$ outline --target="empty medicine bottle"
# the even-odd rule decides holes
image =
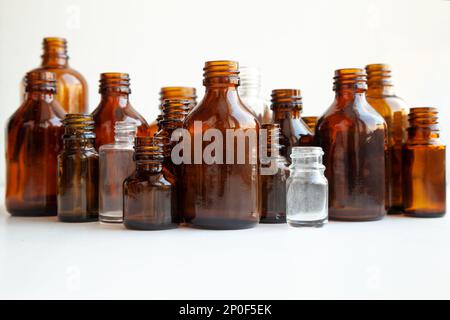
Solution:
[[[191,143],[189,149],[183,150],[191,160],[181,166],[182,170],[183,209],[185,221],[195,227],[213,229],[242,229],[256,226],[260,217],[260,208],[258,199],[260,184],[259,185],[258,140],[259,123],[257,119],[241,101],[237,89],[239,82],[239,74],[238,63],[233,61],[211,61],[205,63],[204,72],[204,83],[206,90],[204,98],[188,115],[183,126],[189,133]],[[244,135],[246,139],[238,139]],[[211,147],[212,139],[215,143]]]
[[[99,217],[101,222],[112,223],[119,223],[123,221],[123,181],[135,171],[135,165],[133,160],[134,148],[134,141],[137,129],[135,124],[122,121],[118,121],[115,125],[115,141],[111,144],[102,145],[99,149]]]
[[[58,157],[58,217],[60,221],[67,222],[86,222],[98,220],[98,185],[99,157],[94,145],[95,136],[94,131],[94,122],[91,115],[85,114],[67,114],[64,120],[65,133],[64,134],[64,148]]]
[[[48,37],[43,39],[43,50],[41,66],[33,71],[46,71],[54,73],[56,78],[56,84],[57,88],[55,97],[65,111],[69,113],[82,113],[88,111],[88,87],[85,78],[78,72],[70,67],[68,62],[69,58],[67,50],[67,42],[65,38]]]
[[[360,221],[378,220],[384,217],[386,209],[384,204],[385,192],[385,148],[386,124],[384,120],[368,103],[365,97],[365,92],[367,88],[365,71],[361,69],[340,69],[335,72],[334,82],[335,100],[318,121],[315,134],[316,144],[323,148],[324,154],[325,174],[329,184],[329,218],[337,220]]]
[[[105,144],[109,144],[114,142],[114,126],[117,121],[123,121],[136,124],[137,128],[137,136],[143,136],[148,135],[149,127],[145,119],[131,106],[129,96],[131,94],[129,74],[123,73],[102,73],[100,76],[100,84],[99,91],[101,98],[99,105],[92,113],[95,123],[96,145],[96,149]]]
[[[192,87],[183,87],[172,86],[168,87],[162,87],[160,93],[160,103],[159,108],[162,112],[164,102],[168,99],[175,99],[190,100],[190,111],[194,108],[197,103],[196,89]],[[163,114],[158,114],[156,121],[153,121],[150,125],[150,129],[149,136],[152,136],[161,129],[158,127],[159,121]]]
[[[315,133],[315,129],[317,124],[318,118],[319,117],[313,116],[304,116],[306,117],[302,117],[302,119],[308,127],[313,133]]]
[[[259,68],[246,66],[240,66],[240,78],[239,95],[246,105],[254,114],[257,118],[259,120],[260,124],[271,123],[273,122],[272,115],[272,111],[270,110],[269,103],[262,97],[261,92],[261,74]]]
[[[26,99],[8,120],[6,129],[6,209],[12,216],[45,216],[57,214],[57,156],[62,148],[63,120],[65,112],[55,98],[56,90],[56,77],[53,73],[45,71],[33,71],[26,74]]]
[[[164,159],[162,144],[159,137],[136,137],[134,158],[136,165],[136,169],[124,182],[123,200],[124,206],[124,224],[126,228],[142,230],[158,230],[175,228],[179,219],[176,215],[176,201],[175,188],[164,176],[162,169],[162,163]]]
[[[407,117],[407,106],[405,102],[395,94],[393,85],[391,79],[391,70],[389,66],[384,64],[371,64],[366,66],[368,89],[366,94],[368,103],[383,117],[387,124],[386,170],[386,206],[389,213],[401,213],[403,204],[402,193],[402,146],[406,139]]]
[[[408,138],[403,148],[403,159],[404,211],[407,215],[419,217],[440,217],[444,215],[446,211],[446,176],[445,147],[439,139],[438,112],[436,108],[428,107],[410,108],[409,117]]]
[[[286,182],[289,175],[289,164],[286,158],[279,153],[280,146],[278,141],[279,139],[280,129],[278,124],[263,124],[261,129],[266,130],[267,143],[266,146],[267,153],[263,155],[266,156],[268,161],[261,161],[261,214],[260,223],[286,223]]]
[[[273,112],[273,117],[274,123],[278,123],[280,127],[280,137],[281,153],[290,163],[290,157],[292,147],[297,146],[310,146],[313,142],[313,133],[301,118],[301,112],[303,106],[301,92],[299,89],[278,89],[272,91],[272,103],[271,108]]]

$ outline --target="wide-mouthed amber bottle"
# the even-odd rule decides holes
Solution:
[[[410,108],[409,119],[408,138],[403,148],[403,189],[404,211],[407,215],[419,217],[440,217],[444,215],[446,211],[446,167],[445,152],[446,148],[439,139],[438,112],[436,108],[428,107]]]
[[[60,221],[67,222],[86,222],[98,220],[99,204],[98,184],[99,164],[99,157],[94,145],[95,136],[94,131],[94,122],[91,115],[87,114],[67,114],[64,120],[65,133],[64,134],[64,149],[58,156],[58,217]]]
[[[272,103],[271,108],[273,111],[273,117],[274,123],[278,123],[280,127],[280,143],[281,147],[280,152],[290,163],[290,156],[292,151],[292,147],[299,146],[309,146],[313,144],[313,133],[301,118],[301,112],[303,106],[301,92],[299,89],[277,89],[272,91]]]
[[[188,100],[190,101],[190,111],[194,108],[197,103],[196,89],[192,87],[182,87],[172,86],[170,87],[162,87],[160,93],[160,104],[159,108],[161,111],[165,100],[175,99]],[[157,116],[157,120],[150,123],[149,136],[152,136],[161,129],[158,127],[159,121],[163,114]]]
[[[56,88],[56,78],[53,73],[45,71],[33,71],[26,74],[26,89],[27,95],[26,99],[14,114],[9,118],[6,128],[6,208],[11,215],[20,216],[45,216],[57,214],[57,156],[62,148],[62,141],[63,127],[62,122],[65,112],[55,98]]]
[[[136,165],[136,169],[134,173],[125,179],[123,188],[124,218],[124,224],[126,228],[142,230],[158,230],[175,228],[179,219],[176,213],[176,204],[175,188],[164,176],[162,172],[162,163],[164,158],[161,139],[157,137],[137,137],[135,140],[135,149],[134,158]]]
[[[384,118],[387,124],[386,174],[386,206],[389,213],[401,213],[403,204],[402,193],[402,146],[406,139],[407,115],[407,105],[402,99],[395,95],[393,85],[391,79],[391,71],[389,66],[385,64],[371,64],[366,66],[368,89],[366,93],[367,100],[372,107]]]
[[[188,137],[191,142],[190,147],[184,151],[190,159],[182,165],[183,210],[185,220],[193,227],[215,229],[238,229],[255,227],[259,221],[260,211],[258,196],[260,189],[258,173],[258,138],[259,124],[256,118],[243,103],[239,97],[237,89],[239,82],[239,74],[238,63],[233,61],[211,61],[205,63],[204,74],[204,83],[206,90],[204,98],[188,115],[183,126],[189,133]]]
[[[335,100],[329,108],[318,121],[315,134],[316,144],[323,148],[324,154],[325,174],[329,184],[329,218],[336,220],[363,221],[377,220],[383,218],[385,214],[385,150],[386,124],[384,120],[368,103],[365,97],[365,92],[367,88],[365,71],[361,69],[340,69],[335,72],[334,82]]]
[[[134,109],[130,103],[129,95],[131,94],[130,83],[130,78],[128,74],[124,73],[102,73],[100,76],[100,83],[99,92],[101,95],[101,100],[98,106],[92,113],[93,118],[95,122],[95,132],[96,136],[95,143],[96,149],[105,144],[109,144],[114,142],[114,126],[117,121],[123,121],[137,124],[138,129],[137,136],[145,136],[149,134],[149,126],[144,118]]]
[[[315,133],[315,130],[319,117],[313,116],[304,116],[306,117],[302,117],[302,119],[312,132]]]
[[[41,67],[33,70],[34,71],[46,71],[54,73],[56,78],[56,84],[57,88],[55,97],[65,111],[71,113],[82,113],[88,111],[88,87],[85,78],[78,72],[70,67],[68,62],[69,58],[67,51],[67,42],[65,38],[48,37],[43,39],[43,51]]]

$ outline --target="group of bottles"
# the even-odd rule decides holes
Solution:
[[[84,78],[68,66],[66,40],[58,38],[45,38],[42,66],[26,74],[24,85],[24,102],[8,121],[6,155],[7,173],[6,208],[12,215],[25,216],[57,215],[61,221],[85,221],[122,222],[130,229],[168,229],[183,223],[199,228],[218,229],[236,229],[253,227],[259,223],[288,223],[294,226],[322,226],[330,218],[335,220],[364,221],[381,219],[387,211],[391,213],[403,212],[412,216],[435,217],[445,215],[445,147],[440,143],[436,108],[414,108],[410,109],[408,126],[406,104],[393,93],[389,67],[385,65],[368,65],[365,69],[340,69],[335,72],[334,82],[335,100],[322,117],[301,117],[303,107],[301,91],[297,89],[273,89],[271,108],[260,95],[260,75],[256,69],[245,68],[242,77],[236,61],[211,61],[205,63],[203,84],[206,88],[204,99],[197,105],[195,88],[167,87],[161,89],[160,114],[155,122],[149,124],[130,104],[130,77],[124,73],[102,73],[100,79],[100,104],[91,114],[87,114],[87,87]],[[259,158],[261,146],[245,140],[244,162],[239,164],[238,151],[230,155],[227,142],[213,153],[227,155],[227,162],[174,163],[171,154],[176,143],[172,138],[177,129],[184,129],[192,142],[182,155],[193,159],[204,154],[212,141],[199,136],[197,123],[201,123],[200,134],[212,128],[226,137],[228,130],[256,131],[259,142],[261,129],[267,131],[266,156],[276,164],[271,174],[259,174],[273,164]],[[231,141],[235,150],[240,144],[236,141]],[[258,161],[251,161],[256,154]]]

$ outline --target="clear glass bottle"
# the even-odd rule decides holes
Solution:
[[[267,156],[267,161],[261,161],[261,214],[260,223],[286,223],[286,181],[289,176],[289,164],[286,158],[279,153],[280,146],[279,143],[280,128],[278,124],[263,124],[261,129],[266,130],[267,141],[266,148],[268,153],[263,156]]]
[[[115,143],[103,145],[99,148],[99,163],[100,167],[99,180],[99,217],[101,222],[110,223],[119,223],[123,221],[123,181],[135,171],[135,165],[133,159],[134,150],[133,145],[137,130],[136,124],[123,121],[117,121],[115,125]]]
[[[65,127],[64,140],[64,149],[58,156],[58,217],[60,221],[67,222],[89,222],[98,220],[98,204],[99,200],[98,189],[99,156],[94,146],[95,141],[94,122],[91,115],[87,114],[67,114],[63,122]]]
[[[290,176],[287,181],[287,195],[286,199],[287,213],[287,222],[290,226],[299,227],[305,226],[316,227],[322,227],[328,220],[328,182],[324,175],[325,167],[322,163],[322,157],[324,153],[320,147],[293,147],[291,156],[292,160],[290,167]]]
[[[440,140],[440,131],[438,123],[438,109],[430,107],[410,108],[409,119],[408,138],[403,147],[403,156],[404,212],[408,215],[418,217],[441,217],[445,215],[446,209],[446,148]]]
[[[259,68],[246,66],[240,66],[240,80],[239,93],[240,97],[243,101],[247,107],[249,107],[252,112],[257,118],[260,124],[271,123],[273,122],[272,116],[272,112],[269,106],[269,102],[264,99],[261,94],[261,74]]]

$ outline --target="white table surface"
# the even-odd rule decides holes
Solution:
[[[282,225],[261,225],[253,229],[234,231],[210,231],[185,228],[153,232],[125,230],[120,224],[111,226],[97,223],[70,224],[57,222],[56,218],[13,218],[6,212],[2,201],[0,208],[0,298],[67,299],[115,298],[156,299],[266,299],[339,298],[450,298],[450,218],[422,219],[390,216],[381,221],[353,223],[331,222],[322,229],[297,229]]]

